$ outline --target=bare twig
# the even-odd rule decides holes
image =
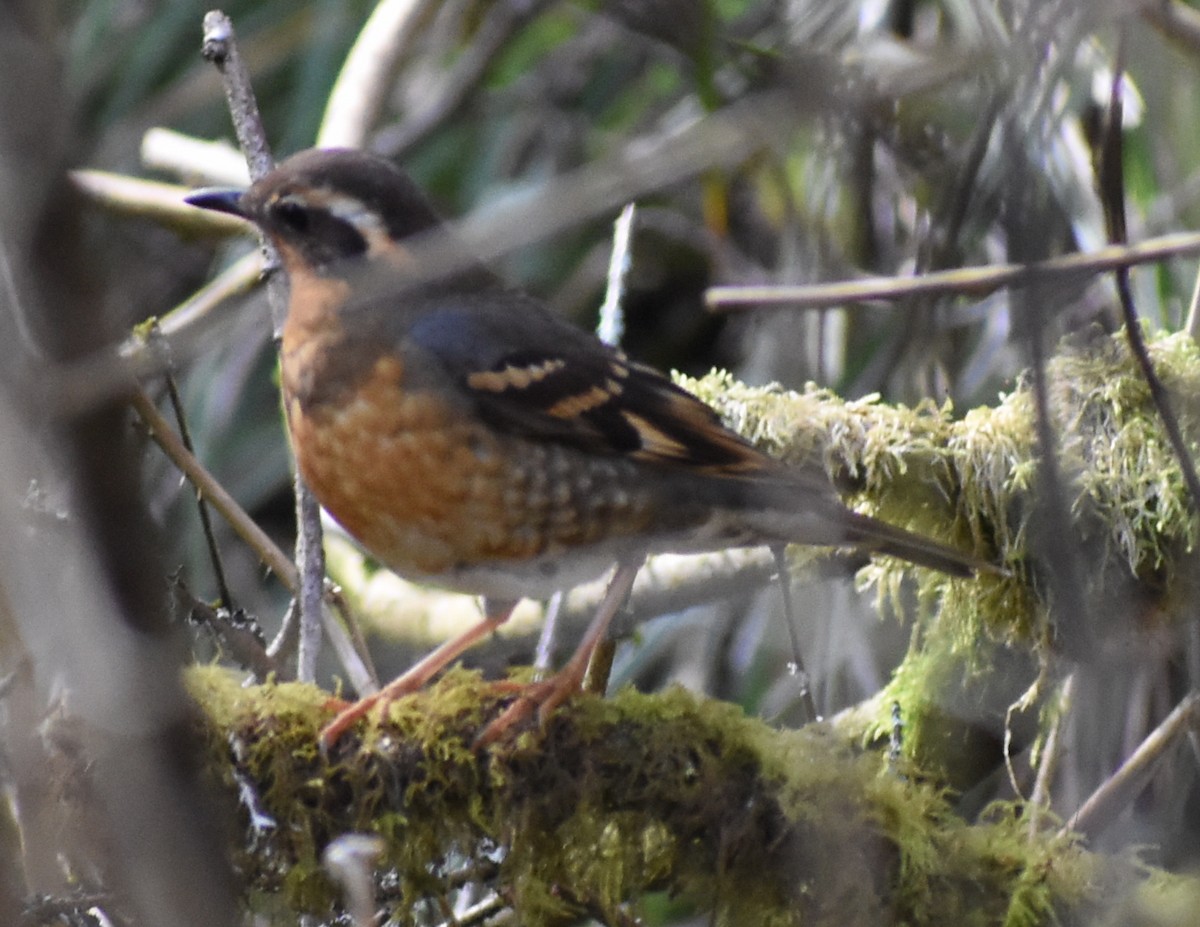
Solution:
[[[44,402],[51,413],[65,417],[77,414],[129,391],[138,378],[162,372],[162,358],[147,346],[144,338],[135,333],[116,349],[108,349],[71,363],[47,366],[35,386],[38,391],[32,398]],[[159,330],[170,345],[175,356],[187,356],[202,329],[219,325],[225,316],[216,310],[229,306],[231,298],[251,289],[261,275],[262,255],[254,252],[233,264],[191,297],[158,321]]]
[[[606,295],[599,312],[598,337],[607,344],[620,346],[624,332],[623,304],[625,291],[625,280],[631,265],[630,254],[633,224],[636,212],[634,203],[628,203],[623,208],[614,226],[613,248],[608,271]]]
[[[801,705],[805,715],[805,723],[818,721],[819,716],[812,691],[811,678],[803,658],[802,648],[796,623],[797,619],[791,588],[791,573],[784,546],[771,546],[770,551],[776,566],[777,580],[780,590],[786,627],[792,651],[792,658],[788,667],[789,672],[798,680]]]
[[[240,149],[246,159],[252,181],[262,177],[273,168],[274,162],[253,91],[250,75],[238,50],[235,31],[231,19],[221,11],[215,10],[206,14],[203,21],[203,36],[202,55],[218,69]]]
[[[624,316],[625,278],[631,263],[630,253],[635,210],[634,204],[626,203],[613,226],[612,239],[612,256],[608,265],[608,284],[604,300],[600,307],[600,320],[596,327],[596,335],[608,345],[619,347],[625,328]],[[551,661],[566,593],[560,590],[554,593],[546,607],[545,622],[542,627],[534,662],[537,669],[547,669]],[[603,640],[593,653],[584,687],[587,692],[605,692],[616,647],[611,640]]]
[[[1091,836],[1099,834],[1139,795],[1156,767],[1179,737],[1193,728],[1200,720],[1200,693],[1194,690],[1186,696],[1157,728],[1151,732],[1128,759],[1091,795],[1068,821],[1061,833],[1073,832]]]
[[[1072,673],[1064,679],[1059,689],[1057,712],[1045,742],[1035,781],[1034,787],[1029,799],[1028,824],[1030,839],[1034,839],[1038,833],[1044,810],[1050,806],[1050,790],[1057,770],[1061,752],[1062,734],[1066,715],[1071,710],[1076,676]]]
[[[228,235],[246,231],[246,221],[233,216],[190,206],[182,200],[188,189],[180,186],[102,171],[81,169],[70,172],[71,181],[85,196],[112,212],[156,221],[182,234]]]
[[[187,423],[186,413],[177,387],[168,346],[155,324],[149,331],[148,340],[163,357],[167,392],[176,421],[180,440],[186,450],[194,455],[195,451]],[[221,604],[226,610],[231,611],[236,607],[227,581],[220,553],[213,530],[208,507],[202,495],[197,493],[196,502],[202,530]]]
[[[1113,245],[1092,252],[1068,255],[1022,265],[1016,264],[963,268],[926,274],[919,277],[868,277],[860,280],[792,286],[734,286],[712,287],[706,292],[706,304],[711,310],[726,311],[776,306],[800,308],[823,308],[846,303],[895,300],[920,295],[952,294],[982,297],[1004,287],[1020,287],[1065,277],[1084,277],[1200,251],[1200,232],[1167,234],[1132,245]]]
[[[442,927],[470,927],[487,922],[508,908],[509,902],[501,895],[497,893],[492,893],[482,900],[460,912],[456,914],[452,921],[446,922]],[[391,927],[399,921],[389,921],[385,927]]]
[[[1139,11],[1142,18],[1159,30],[1162,35],[1193,55],[1200,55],[1200,12],[1179,0],[1154,0],[1154,2],[1141,2]]]
[[[656,190],[714,167],[734,163],[780,138],[780,127],[792,123],[798,102],[781,93],[765,92],[742,100],[677,130],[633,139],[616,153],[549,180],[529,195],[473,214],[440,230],[414,237],[410,246],[414,268],[412,282],[439,277],[482,260],[488,260],[556,234],[598,214],[617,209],[645,192]]]
[[[346,59],[329,97],[316,143],[317,147],[364,147],[368,132],[375,123],[387,92],[388,80],[400,56],[406,49],[431,4],[430,0],[380,0],[358,36]]]
[[[385,849],[384,841],[377,835],[351,833],[338,836],[327,846],[322,855],[322,862],[326,870],[342,887],[346,907],[355,927],[371,927],[376,923],[375,914],[374,871],[375,863]]]
[[[237,502],[187,448],[147,395],[138,388],[129,401],[156,442],[172,462],[197,490],[229,523],[240,537],[252,548],[263,563],[278,576],[283,585],[294,593],[298,587],[298,574],[292,561],[248,515]]]
[[[559,627],[559,622],[566,596],[565,591],[559,590],[553,594],[547,602],[543,611],[542,624],[534,654],[533,667],[540,674],[551,670]]]
[[[1147,349],[1133,300],[1128,268],[1123,266],[1115,269],[1115,282],[1123,315],[1126,338],[1149,388],[1151,399],[1162,421],[1189,492],[1192,511],[1200,510],[1200,477],[1165,388],[1155,370]],[[1125,43],[1123,34],[1118,44],[1117,62],[1112,80],[1106,129],[1102,140],[1098,170],[1098,182],[1108,224],[1110,240],[1119,245],[1127,241],[1123,153],[1123,93],[1124,72],[1123,53]]]
[[[652,618],[747,594],[770,582],[775,570],[774,561],[766,548],[742,548],[699,555],[662,554],[649,558],[638,577],[613,636],[626,635]],[[362,604],[395,645],[421,651],[477,621],[479,616],[476,602],[458,594],[422,587],[386,574],[376,574],[365,594],[369,601]],[[545,610],[540,615],[534,602],[523,606],[505,628],[490,639],[488,659],[497,663],[509,662],[536,649],[544,628]],[[566,639],[577,639],[592,618],[602,599],[605,583],[601,579],[570,590],[558,608],[559,635]],[[809,569],[820,577],[827,568],[830,574],[845,579],[853,570],[847,563],[831,560],[814,562]],[[348,547],[338,545],[335,563],[340,561],[350,575],[358,572]]]
[[[173,353],[178,351],[177,341],[217,308],[235,296],[248,292],[260,280],[264,270],[263,256],[259,253],[251,253],[236,261],[188,299],[156,321],[156,327],[161,336],[166,339],[171,346]],[[143,340],[135,336],[121,346],[122,356],[132,357],[145,355]]]
[[[178,611],[186,613],[188,619],[207,628],[219,641],[236,662],[252,672],[255,682],[264,683],[273,676],[281,682],[289,678],[286,669],[266,650],[257,623],[246,619],[244,615],[222,608],[217,608],[197,598],[181,578],[175,577],[172,588],[175,607]]]
[[[198,179],[214,185],[246,185],[250,179],[244,156],[225,140],[211,141],[199,139],[170,129],[156,127],[147,130],[143,137],[140,152],[142,163],[148,168],[167,172],[194,181]],[[228,219],[232,217],[210,211],[198,210],[199,212]]]
[[[1194,340],[1200,340],[1200,269],[1198,269],[1190,300],[1184,328]]]
[[[297,676],[300,681],[315,681],[321,638],[321,615],[325,584],[325,561],[319,504],[297,472],[294,480],[297,524],[296,559],[300,566],[299,611],[299,633],[297,651]]]
[[[245,155],[252,181],[260,179],[272,169],[274,164],[246,67],[238,51],[234,29],[231,20],[221,11],[213,11],[205,15],[203,53],[220,71],[239,146]],[[297,676],[300,681],[312,681],[315,677],[321,637],[321,616],[325,579],[325,568],[318,504],[297,472],[295,479],[297,518],[297,560],[300,565],[300,633],[297,662]],[[286,281],[277,273],[268,280],[268,296],[275,333],[281,331],[287,310]],[[264,238],[263,245],[269,267],[277,266],[278,258],[272,245]]]
[[[634,203],[625,205],[614,226],[613,241],[605,298],[600,310],[597,336],[608,345],[620,347],[624,330],[623,307],[626,275],[631,263],[632,226],[635,213]],[[584,691],[602,693],[606,690],[616,650],[616,642],[609,637],[600,641],[592,653],[583,685]],[[554,620],[547,622],[537,650],[539,658],[552,652],[558,616],[565,594],[561,591],[556,594],[547,611],[552,613]]]

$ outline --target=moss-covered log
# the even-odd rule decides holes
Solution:
[[[627,690],[609,699],[582,697],[563,707],[545,725],[480,751],[471,743],[504,696],[473,674],[455,670],[430,690],[393,703],[386,718],[373,717],[324,758],[316,748],[316,730],[330,716],[324,692],[297,684],[243,688],[221,669],[195,670],[190,685],[208,713],[213,775],[233,802],[240,795],[244,842],[235,856],[260,906],[274,896],[296,909],[325,913],[336,898],[318,863],[322,847],[343,832],[380,834],[385,847],[379,866],[400,918],[445,906],[466,881],[484,882],[511,903],[522,924],[570,923],[585,913],[618,924],[647,892],[659,892],[721,924],[790,925],[1121,923],[1173,923],[1163,898],[1200,899],[1200,883],[1147,876],[1130,862],[1095,856],[1051,831],[1032,835],[1008,807],[971,826],[952,815],[938,791],[890,768],[878,755],[857,751],[825,725],[794,732],[775,731],[728,706],[675,690],[648,696]]]

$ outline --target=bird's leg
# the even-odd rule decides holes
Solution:
[[[467,649],[505,623],[511,615],[517,603],[510,600],[487,600],[484,604],[484,618],[457,636],[439,646],[400,676],[376,693],[366,696],[342,710],[320,733],[319,740],[322,751],[331,748],[347,729],[377,704],[385,706],[399,697],[417,691]]]
[[[514,725],[527,717],[536,707],[543,721],[560,704],[580,689],[593,652],[604,639],[612,621],[628,597],[645,557],[639,557],[619,563],[595,614],[574,654],[558,673],[543,681],[533,683],[525,687],[518,698],[509,708],[486,727],[476,740],[476,747],[484,746],[495,741]]]

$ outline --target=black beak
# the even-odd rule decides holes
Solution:
[[[184,198],[185,202],[193,206],[246,218],[242,208],[241,201],[244,190],[228,188],[207,188],[193,192]]]

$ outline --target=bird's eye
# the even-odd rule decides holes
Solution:
[[[293,231],[302,233],[308,231],[310,227],[310,213],[307,207],[295,200],[283,199],[276,203],[273,210],[275,216],[282,224]]]

